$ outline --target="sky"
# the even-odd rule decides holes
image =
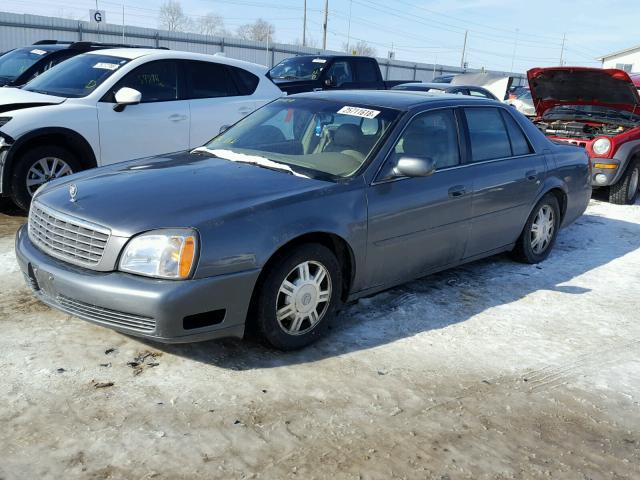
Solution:
[[[340,51],[349,38],[351,43],[363,40],[376,49],[377,56],[385,56],[393,49],[396,59],[460,66],[465,34],[468,30],[466,60],[468,67],[521,72],[536,66],[559,65],[564,37],[563,61],[568,65],[599,66],[598,56],[640,44],[637,22],[640,17],[640,0],[575,0],[567,2],[549,0],[329,0],[327,48]],[[185,12],[195,20],[210,12],[222,15],[227,30],[234,31],[238,26],[263,18],[275,25],[275,41],[288,44],[302,39],[303,0],[180,0]],[[90,8],[95,8],[96,0],[3,0],[0,10],[81,19],[88,19]],[[156,28],[158,24],[158,11],[164,0],[97,0],[100,9],[105,9],[108,23],[121,23],[123,3],[126,24]],[[307,0],[307,39],[315,46],[321,46],[324,0]]]

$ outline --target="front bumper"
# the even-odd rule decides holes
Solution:
[[[591,183],[593,187],[603,187],[615,184],[619,179],[621,175],[621,167],[616,159],[589,158],[592,166],[591,179]],[[609,169],[595,168],[595,163],[619,164],[618,168]]]
[[[258,269],[243,272],[199,279],[176,281],[154,279],[118,272],[99,272],[72,266],[46,255],[30,242],[25,224],[16,235],[16,257],[27,282],[38,299],[52,307],[88,321],[131,335],[138,336],[165,343],[182,343],[229,337],[241,338],[244,334],[245,321],[252,292],[259,274]]]

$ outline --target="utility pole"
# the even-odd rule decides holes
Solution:
[[[511,67],[510,71],[513,72],[514,70],[514,65],[517,47],[518,43],[518,39],[519,29],[516,29],[515,39],[512,57]]]
[[[466,50],[468,34],[468,30],[465,30],[464,42],[463,47],[461,61],[460,67],[463,68],[464,68],[465,58],[466,54]]]
[[[327,30],[328,16],[328,0],[325,0],[324,20],[323,29],[323,50],[326,50]]]
[[[351,25],[352,9],[352,0],[350,0],[349,7],[348,29],[347,40],[347,54],[350,54],[350,29]]]
[[[123,45],[125,42],[125,6],[123,2],[122,7],[122,39]]]
[[[304,0],[304,6],[303,23],[302,44],[304,46],[306,46],[306,34],[307,14],[307,0]]]
[[[563,36],[561,47],[560,58],[560,66],[563,66],[564,62],[564,51],[566,39],[566,32]]]

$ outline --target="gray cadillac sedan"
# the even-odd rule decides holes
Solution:
[[[591,194],[588,157],[583,149],[552,143],[521,115],[499,102],[468,97],[399,92],[335,91],[285,97],[267,105],[192,152],[122,163],[58,179],[42,187],[34,197],[28,222],[16,235],[16,255],[27,282],[41,301],[77,317],[127,333],[163,342],[184,342],[242,335],[250,324],[272,345],[283,350],[303,347],[321,336],[340,304],[443,269],[508,250],[527,263],[541,262],[549,255],[559,230],[583,214]]]

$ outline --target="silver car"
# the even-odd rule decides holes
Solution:
[[[303,347],[321,336],[341,304],[424,275],[505,251],[528,263],[544,261],[553,247],[558,231],[583,213],[591,195],[588,158],[582,148],[553,144],[528,120],[500,102],[453,95],[430,97],[418,93],[335,91],[285,97],[267,105],[193,152],[128,162],[84,172],[49,183],[36,192],[27,224],[16,235],[16,255],[26,280],[37,297],[52,307],[115,330],[164,342],[183,342],[244,335],[246,327],[255,328],[271,345],[285,350]]]

